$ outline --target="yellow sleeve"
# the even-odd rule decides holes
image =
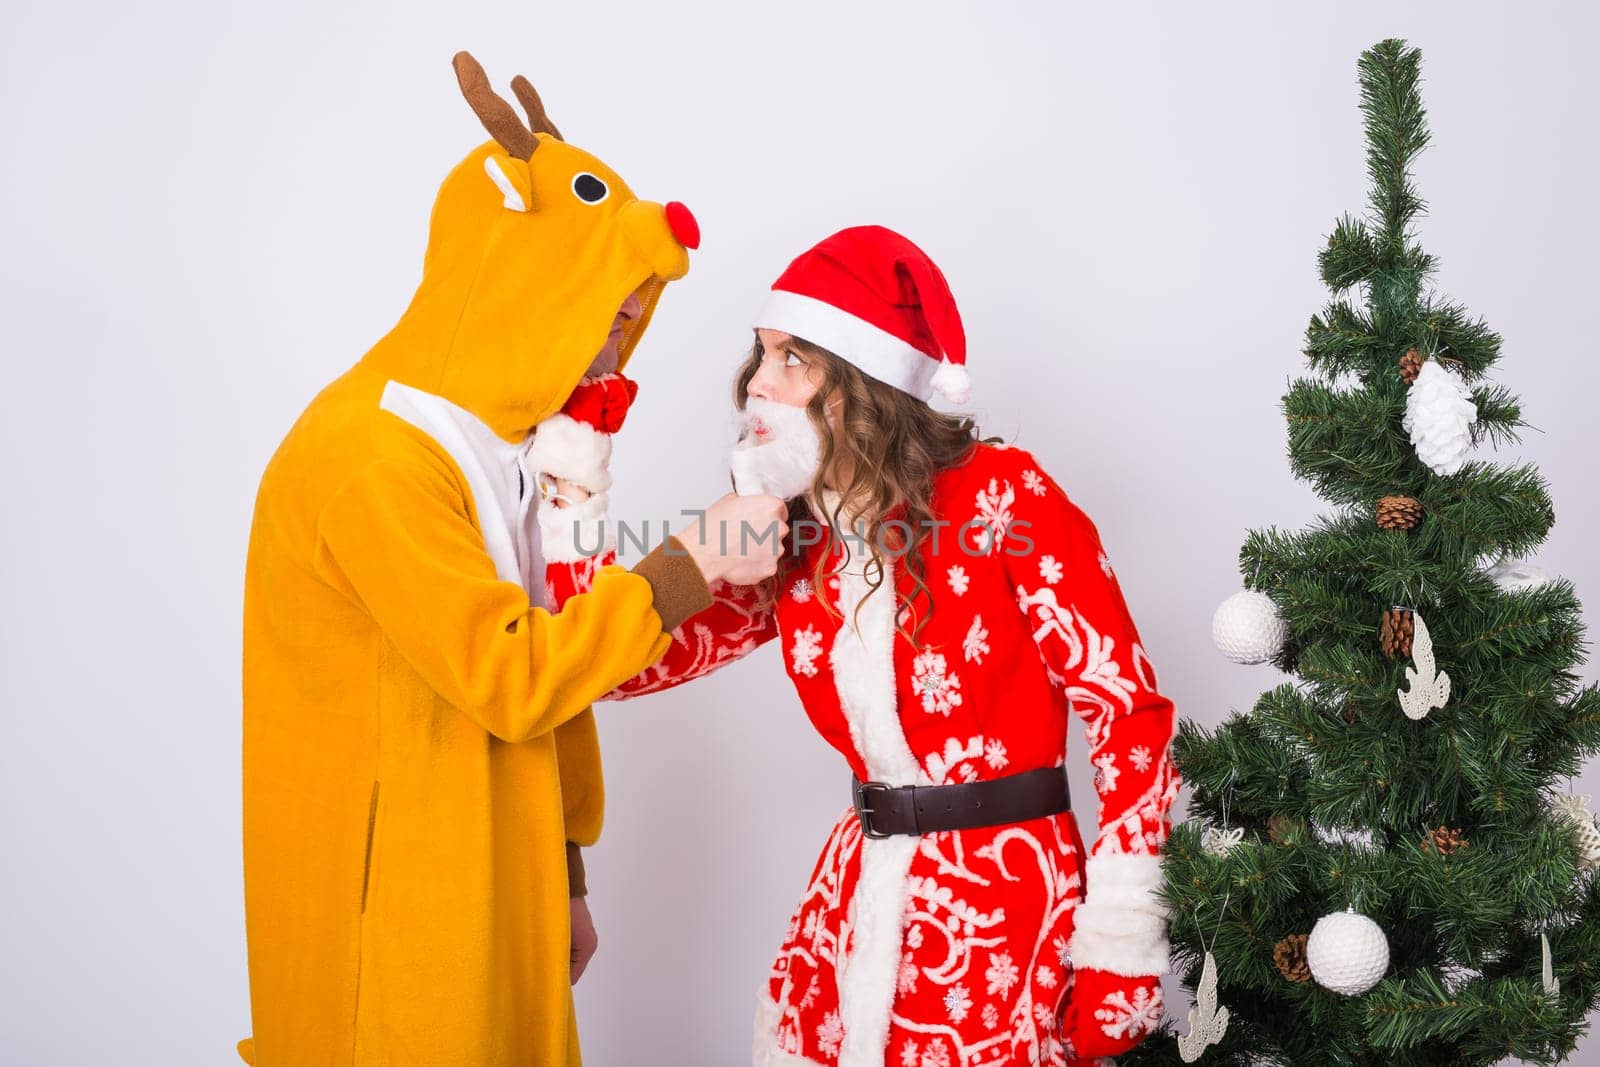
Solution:
[[[570,896],[584,896],[587,891],[581,847],[593,846],[598,839],[603,818],[604,792],[600,752],[594,713],[591,707],[555,729],[554,737],[557,753],[566,837]]]
[[[516,743],[547,733],[582,712],[597,698],[659,658],[669,645],[671,627],[710,602],[709,588],[690,557],[652,553],[630,571],[614,564],[600,570],[590,591],[568,600],[558,616],[532,604],[521,586],[499,579],[459,488],[444,470],[400,459],[380,458],[355,472],[332,495],[319,515],[314,565],[320,575],[360,603],[406,659],[437,693],[499,739]]]

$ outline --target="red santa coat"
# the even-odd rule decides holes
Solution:
[[[664,659],[607,696],[630,698],[696,678],[776,638],[807,716],[862,781],[923,785],[984,780],[1064,763],[1069,713],[1083,718],[1100,806],[1098,837],[1086,852],[1071,813],[1000,827],[870,840],[847,809],[827,839],[773,964],[757,1018],[753,1061],[760,1067],[807,1065],[942,1067],[1075,1062],[1060,1019],[1077,996],[1077,1015],[1113,1041],[1139,1037],[1160,1022],[1160,984],[1119,982],[1114,976],[1156,976],[1168,969],[1158,859],[1180,781],[1168,756],[1175,723],[1173,704],[1161,695],[1094,525],[1024,449],[980,444],[934,479],[932,509],[947,524],[919,547],[935,607],[915,646],[899,631],[887,581],[873,593],[860,538],[823,538],[787,576],[775,604],[762,610],[754,588],[715,584],[713,605],[681,625]],[[553,517],[544,534],[552,605],[582,587],[611,554],[593,555],[603,502]],[[914,588],[903,561],[884,556],[888,576],[905,596]],[[823,588],[813,586],[814,562],[825,551],[830,559]],[[915,622],[901,606],[898,620],[908,632]]]

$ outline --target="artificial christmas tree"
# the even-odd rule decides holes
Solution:
[[[1554,517],[1538,471],[1473,456],[1473,445],[1515,442],[1521,416],[1515,397],[1485,381],[1499,354],[1499,337],[1427,287],[1435,265],[1411,229],[1422,210],[1408,167],[1427,142],[1417,51],[1391,39],[1364,53],[1358,63],[1372,192],[1368,216],[1339,220],[1319,261],[1333,301],[1310,322],[1305,350],[1312,374],[1293,383],[1285,399],[1291,468],[1337,510],[1301,532],[1253,531],[1240,554],[1247,588],[1271,597],[1287,633],[1272,662],[1297,676],[1212,732],[1185,723],[1175,749],[1195,817],[1173,833],[1165,866],[1175,966],[1191,989],[1204,976],[1195,1035],[1157,1035],[1118,1064],[1448,1065],[1560,1061],[1574,1049],[1600,993],[1600,885],[1587,860],[1596,832],[1581,801],[1559,800],[1564,784],[1600,746],[1600,692],[1575,680],[1584,650],[1579,604],[1568,581],[1508,581],[1507,563],[1541,544]]]

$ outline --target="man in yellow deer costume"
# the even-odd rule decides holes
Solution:
[[[238,1052],[259,1067],[389,1064],[478,1066],[579,1064],[570,985],[569,895],[582,889],[576,847],[594,842],[602,815],[600,768],[590,701],[659,659],[678,623],[709,603],[708,581],[757,581],[775,565],[769,550],[715,555],[704,526],[726,521],[782,522],[776,500],[726,497],[709,508],[696,537],[671,538],[630,570],[611,564],[557,615],[545,611],[531,450],[602,352],[622,367],[636,346],[666,282],[684,276],[698,233],[687,208],[642,201],[599,159],[561,140],[526,79],[512,83],[530,123],[490,89],[481,67],[464,52],[454,59],[462,91],[494,139],[475,148],[445,179],[434,205],[421,285],[396,327],[311,402],[275,452],[261,480],[250,540],[245,592],[243,769],[245,892],[253,1030]]]

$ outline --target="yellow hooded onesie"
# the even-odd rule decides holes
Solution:
[[[462,90],[495,139],[476,148],[446,177],[435,202],[421,284],[401,320],[362,359],[313,398],[272,457],[260,482],[249,544],[244,603],[243,708],[244,872],[253,1036],[239,1044],[242,1058],[261,1067],[387,1064],[484,1066],[579,1064],[570,988],[568,843],[591,844],[599,831],[602,790],[590,701],[659,659],[675,626],[711,601],[693,561],[658,549],[630,570],[611,564],[557,615],[546,611],[525,459],[535,426],[558,411],[604,343],[623,300],[637,290],[643,305],[619,346],[619,364],[631,356],[665,282],[683,276],[696,237],[688,210],[639,200],[606,164],[561,140],[525,79],[512,83],[531,121],[526,128],[465,52],[455,58]]]

